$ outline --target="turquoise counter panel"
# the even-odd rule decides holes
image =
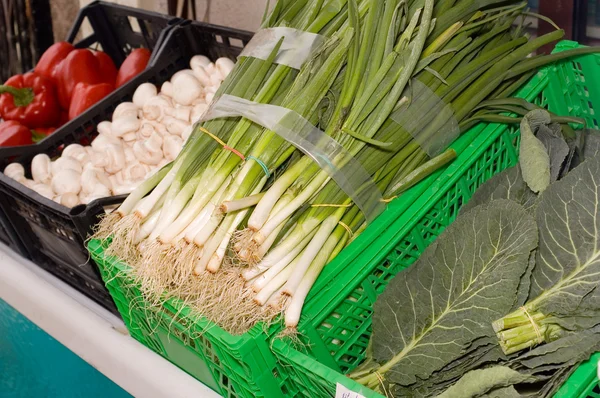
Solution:
[[[71,351],[42,330],[2,300],[0,300],[0,398],[101,398],[130,398],[130,395]]]

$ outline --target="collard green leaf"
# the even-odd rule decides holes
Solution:
[[[539,126],[551,123],[550,114],[544,110],[534,110],[525,115],[522,120],[520,125],[521,135],[521,141],[519,155],[519,164],[525,181],[532,191],[537,193],[546,189],[550,183],[550,159],[546,149],[540,140],[535,136],[535,132]]]
[[[585,142],[583,152],[585,160],[591,158],[598,156],[600,153],[600,130],[588,129],[583,130],[583,134]]]
[[[485,369],[475,370],[467,373],[453,386],[437,397],[440,398],[463,398],[478,397],[497,389],[527,382],[532,383],[538,380],[533,376],[520,373],[506,366],[494,366]],[[495,395],[486,395],[491,397]]]
[[[560,172],[567,156],[569,155],[570,148],[563,136],[561,130],[561,126],[555,123],[548,126],[542,124],[538,129],[536,136],[544,146],[549,156],[550,166],[550,181],[553,182],[558,180]]]
[[[567,124],[561,124],[561,131],[569,148],[569,152],[563,164],[559,177],[561,179],[571,170],[579,165],[584,160],[584,156],[585,134],[580,130],[574,130]]]
[[[523,396],[512,386],[507,386],[509,387],[504,387],[493,390],[486,394],[480,396],[479,398],[520,398]]]
[[[513,307],[520,277],[524,274],[530,253],[537,245],[537,230],[533,218],[518,204],[505,200],[498,200],[476,208],[460,217],[426,250],[412,267],[396,276],[375,303],[373,321],[373,352],[375,360],[381,365],[379,371],[387,382],[406,386],[427,378],[434,372],[453,362],[463,354],[463,350],[477,338],[485,336],[495,337],[490,322]]]
[[[582,331],[568,334],[557,340],[540,346],[530,351],[525,352],[515,359],[511,360],[511,367],[516,368],[526,369],[530,374],[539,373],[541,368],[547,365],[558,368],[576,364],[588,359],[590,355],[600,349],[600,327],[596,327],[589,330]]]
[[[555,183],[541,195],[536,211],[540,237],[539,247],[536,259],[536,265],[532,273],[532,297],[538,297],[526,304],[529,309],[539,311],[545,315],[570,316],[600,309],[600,292],[597,288],[600,282],[600,157],[589,159],[573,170],[563,179]]]
[[[485,337],[486,345],[478,345],[474,348],[469,347],[468,351],[443,368],[435,372],[425,380],[420,379],[415,383],[408,386],[395,385],[393,390],[394,396],[398,396],[403,397],[407,396],[428,397],[435,396],[441,393],[461,378],[465,373],[483,366],[494,364],[506,359],[496,341],[490,337]]]
[[[461,209],[461,213],[468,211],[480,205],[489,203],[490,201],[498,199],[508,199],[520,204],[527,210],[533,209],[537,195],[531,191],[523,179],[520,167],[516,166],[508,169],[496,175],[480,186],[466,205]]]
[[[531,275],[535,266],[536,256],[536,249],[530,253],[527,269],[521,279],[521,282],[518,289],[514,310],[521,306],[527,302],[530,296],[531,279]]]

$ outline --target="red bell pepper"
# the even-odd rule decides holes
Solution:
[[[119,69],[116,81],[116,88],[121,86],[146,69],[152,53],[147,49],[143,48],[139,48],[132,51],[125,60]]]
[[[65,109],[61,110],[58,126],[62,126],[68,122],[69,121],[68,110],[63,110]]]
[[[57,129],[52,127],[50,128],[36,128],[32,130],[31,129],[32,140],[35,144],[36,143],[42,140],[53,133]]]
[[[93,54],[96,58],[98,62],[101,78],[103,83],[108,83],[114,86],[117,76],[117,69],[112,59],[109,55],[104,52],[100,51],[93,51]]]
[[[56,75],[59,68],[60,64],[68,55],[71,52],[75,49],[71,43],[65,42],[57,42],[48,48],[41,57],[34,70],[36,73],[52,80],[56,83]]]
[[[79,83],[75,88],[72,98],[69,110],[69,120],[73,119],[82,113],[87,109],[112,92],[115,87],[111,84],[107,83],[93,84]]]
[[[58,102],[54,85],[50,80],[33,72],[22,75],[15,75],[8,80],[5,85],[0,86],[0,116],[5,120],[15,120],[28,127],[52,127],[58,125],[60,114],[60,108]]]
[[[68,110],[70,106],[71,100],[75,86],[79,83],[96,84],[105,82],[102,76],[100,63],[97,57],[89,50],[85,49],[73,50],[61,64],[58,73],[58,93],[60,105],[65,109]]]
[[[0,123],[0,147],[18,146],[27,145],[33,144],[31,132],[28,128],[17,121],[11,120]]]

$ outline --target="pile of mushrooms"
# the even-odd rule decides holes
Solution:
[[[65,147],[60,157],[53,160],[43,153],[35,156],[31,164],[31,179],[26,178],[24,167],[19,163],[13,163],[4,168],[5,175],[25,185],[38,193],[67,207],[88,203],[98,198],[129,193],[150,175],[175,158],[192,131],[193,125],[205,112],[222,82],[233,69],[234,64],[229,58],[220,58],[214,64],[205,56],[197,55],[190,60],[190,68],[176,73],[159,88],[150,83],[144,83],[136,89],[132,101],[119,104],[113,113],[112,121],[101,122],[97,127],[98,135],[89,147],[73,143]]]

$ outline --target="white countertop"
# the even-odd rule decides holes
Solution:
[[[215,392],[129,336],[123,322],[117,317],[80,293],[27,260],[22,258],[0,243],[0,297],[23,315],[129,393],[135,397],[197,397],[207,398],[220,397]]]

